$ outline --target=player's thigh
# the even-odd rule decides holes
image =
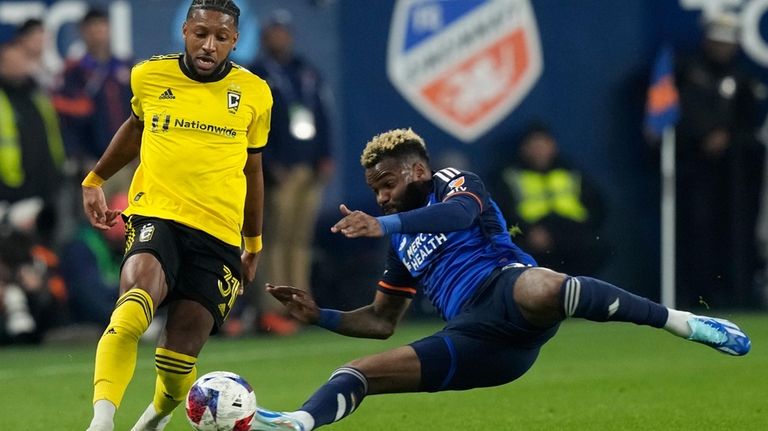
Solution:
[[[168,306],[168,314],[165,326],[158,342],[158,346],[176,352],[197,357],[205,344],[214,325],[214,319],[209,310],[197,301],[183,299],[171,302]]]
[[[434,335],[415,342],[411,344],[419,359],[421,372],[419,390],[430,392],[449,390],[461,390],[502,385],[518,378],[530,369],[538,355],[541,346],[517,347],[498,339],[484,339],[452,331],[441,331]]]
[[[148,292],[152,298],[156,310],[172,287],[177,276],[179,261],[179,255],[176,243],[176,233],[172,227],[172,223],[166,220],[139,216],[129,216],[126,223],[126,250],[121,269],[120,280],[120,290],[121,294],[133,288],[139,288]]]
[[[419,390],[421,371],[419,358],[411,346],[403,346],[391,350],[357,359],[347,364],[357,369],[365,375],[368,381],[368,394],[414,392]]]

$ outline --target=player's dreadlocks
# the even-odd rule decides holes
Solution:
[[[234,18],[236,27],[239,23],[240,10],[233,0],[193,0],[188,10],[187,17],[188,20],[194,11],[202,9],[218,11],[231,16]]]
[[[398,157],[406,155],[414,155],[419,157],[428,162],[429,158],[424,140],[411,129],[397,129],[382,133],[371,139],[367,144],[361,156],[360,160],[363,167],[370,168],[374,166],[386,157]]]

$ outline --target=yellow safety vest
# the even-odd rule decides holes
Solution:
[[[7,96],[4,91],[0,90],[0,179],[7,187],[18,188],[24,183],[25,175],[22,163],[22,152],[19,139],[19,133],[15,113]],[[65,153],[57,115],[48,97],[38,91],[33,94],[33,101],[43,120],[51,157],[56,167],[61,167],[64,161]]]
[[[562,168],[558,168],[547,172],[541,172],[508,168],[503,172],[503,179],[508,186],[515,191],[518,198],[517,213],[526,223],[534,223],[552,213],[579,222],[587,221],[588,211],[581,202],[580,198],[581,190],[581,177],[576,173]]]

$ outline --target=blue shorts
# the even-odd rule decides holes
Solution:
[[[560,324],[547,328],[534,327],[524,319],[513,298],[514,283],[527,268],[509,268],[493,275],[468,302],[457,316],[450,320],[442,330],[430,336],[410,344],[415,350],[421,362],[421,391],[432,392],[448,390],[460,390],[501,385],[512,381],[523,375],[534,363],[542,345],[555,335]]]

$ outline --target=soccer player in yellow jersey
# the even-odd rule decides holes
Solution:
[[[184,54],[157,56],[135,66],[131,74],[132,114],[118,130],[104,154],[83,182],[84,209],[92,225],[105,230],[114,224],[121,210],[107,208],[101,184],[139,154],[141,160],[130,187],[130,205],[121,213],[126,219],[126,250],[120,278],[121,295],[97,347],[94,380],[93,417],[88,430],[114,430],[113,418],[135,369],[138,341],[149,325],[158,306],[168,305],[168,319],[158,341],[155,357],[157,376],[154,398],[132,430],[161,430],[166,426],[174,409],[183,399],[196,377],[196,360],[210,333],[222,324],[243,284],[253,280],[260,254],[263,200],[262,153],[269,132],[272,97],[266,82],[228,60],[237,42],[239,9],[232,0],[192,0],[182,31],[185,43]]]

